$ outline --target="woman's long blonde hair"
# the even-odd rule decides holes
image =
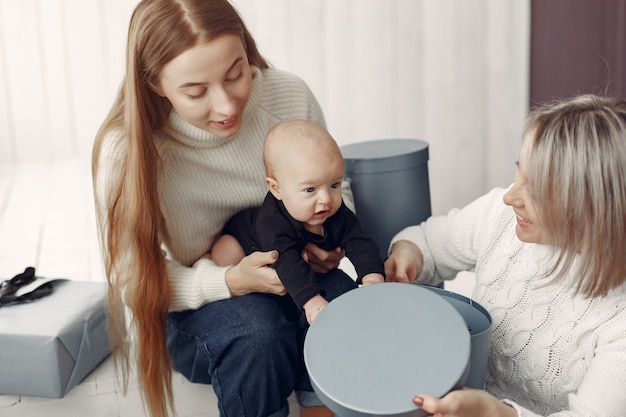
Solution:
[[[166,321],[170,299],[170,290],[164,254],[161,247],[160,227],[162,220],[157,184],[159,176],[159,158],[153,141],[154,135],[162,129],[171,108],[169,101],[155,93],[151,87],[158,85],[160,73],[164,65],[189,48],[223,34],[236,34],[241,37],[250,64],[260,68],[268,67],[236,10],[227,0],[142,0],[132,14],[128,35],[125,75],[112,108],[97,133],[92,158],[95,194],[107,196],[97,211],[109,292],[109,329],[116,362],[122,371],[124,387],[126,391],[129,371],[129,333],[126,327],[122,298],[132,313],[131,323],[136,333],[137,372],[144,400],[151,415],[161,417],[174,411],[171,381],[171,364],[166,343]],[[117,149],[122,151],[118,167],[106,167],[112,172],[104,185],[96,181],[102,149],[109,134],[121,137]]]
[[[524,138],[531,141],[527,158],[527,174],[533,198],[542,216],[542,224],[547,230],[555,249],[556,261],[548,274],[555,273],[556,279],[564,277],[579,258],[580,268],[576,291],[590,297],[603,296],[626,281],[626,101],[618,98],[608,98],[592,95],[584,95],[558,102],[534,110],[528,118]]]

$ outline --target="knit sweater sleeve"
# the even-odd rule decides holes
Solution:
[[[475,268],[481,248],[485,244],[494,227],[494,220],[504,211],[508,209],[502,202],[503,189],[495,189],[461,209],[453,209],[445,216],[433,216],[419,225],[409,226],[398,233],[392,240],[390,247],[399,240],[407,240],[413,242],[421,249],[424,259],[423,269],[416,282],[435,286],[445,280],[455,279],[457,273],[461,271],[471,271]]]
[[[196,309],[208,303],[232,297],[224,279],[227,267],[219,267],[209,259],[201,258],[190,267],[186,267],[174,259],[169,259],[167,267],[170,278],[170,284],[172,292],[175,295],[170,306],[170,310],[175,311],[187,309]]]
[[[223,278],[226,268],[218,267],[209,260],[201,259],[189,268],[173,258],[164,243],[163,249],[166,254],[166,259],[172,292],[176,295],[170,309],[177,310],[188,308],[196,308],[208,302],[230,297],[230,293]],[[96,166],[94,181],[94,192],[95,206],[102,248],[107,248],[106,238],[107,240],[106,226],[108,222],[106,206],[108,206],[109,192],[113,183],[119,180],[118,176],[122,172],[121,167],[125,151],[121,131],[113,131],[108,133],[103,140]],[[123,262],[132,262],[132,259],[124,259]],[[207,276],[213,276],[213,279],[206,279]],[[184,288],[181,288],[180,283],[184,283]]]
[[[583,359],[577,366],[581,368],[587,368],[581,379],[578,374],[570,369],[564,369],[563,373],[569,373],[573,383],[579,384],[576,390],[567,394],[566,405],[563,410],[547,414],[543,413],[536,413],[512,399],[504,399],[503,401],[515,409],[519,417],[622,417],[626,408],[626,398],[622,392],[626,382],[626,334],[624,330],[622,311],[618,320],[616,316],[596,331],[597,335],[596,342],[595,356]],[[546,344],[556,336],[550,334],[546,339]]]

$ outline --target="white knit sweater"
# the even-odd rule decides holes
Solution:
[[[228,218],[243,208],[261,204],[267,191],[264,180],[266,176],[262,159],[263,142],[267,131],[283,120],[306,119],[325,125],[322,111],[311,91],[301,79],[292,74],[274,69],[261,70],[252,66],[254,76],[250,97],[244,112],[241,130],[230,138],[220,138],[187,123],[175,111],[171,112],[168,123],[163,133],[154,138],[162,163],[162,170],[159,182],[160,201],[165,223],[161,228],[161,234],[168,256],[168,268],[172,293],[171,310],[197,308],[207,303],[232,297],[225,282],[225,267],[219,267],[209,260],[200,258],[209,250]],[[114,168],[122,153],[121,134],[117,132],[108,135],[102,149],[96,186],[99,201],[105,201],[106,185],[116,173]]]
[[[496,189],[464,208],[452,210],[447,216],[432,217],[421,225],[407,228],[394,237],[393,242],[403,239],[415,242],[424,253],[424,269],[416,282],[433,284],[455,277],[458,271],[475,270],[476,284],[472,297],[489,311],[493,320],[489,365],[486,380],[486,390],[514,407],[520,416],[617,417],[626,416],[626,290],[624,286],[611,292],[607,297],[590,299],[572,293],[574,275],[557,284],[542,276],[549,256],[545,246],[521,242],[515,235],[515,216],[511,208],[503,204],[502,198],[506,190]]]

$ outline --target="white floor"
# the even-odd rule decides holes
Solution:
[[[89,160],[59,160],[54,162],[22,164],[18,166],[0,166],[0,281],[23,271],[26,266],[34,266],[39,277],[60,277],[84,281],[104,281],[98,249],[94,215]],[[116,386],[112,360],[110,356],[62,399],[53,399],[6,395],[0,395],[0,416],[5,417],[85,417],[135,417],[145,415],[136,384],[132,382],[128,395],[124,396]],[[218,416],[216,401],[210,386],[189,383],[179,374],[174,374],[174,392],[178,417]],[[446,288],[468,296],[473,286],[473,275],[465,274]],[[290,398],[291,416],[299,416],[298,409],[292,394]],[[3,367],[11,365],[0,363],[0,374]]]

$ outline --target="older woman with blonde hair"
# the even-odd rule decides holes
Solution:
[[[329,414],[312,390],[301,358],[302,338],[281,281],[270,266],[280,255],[276,251],[254,252],[232,266],[218,266],[211,260],[210,251],[226,220],[244,208],[261,204],[266,193],[262,155],[263,141],[268,130],[283,120],[304,119],[325,125],[321,108],[306,84],[297,76],[269,67],[234,7],[227,0],[143,0],[138,3],[130,21],[124,79],[115,101],[96,138],[93,154],[94,187],[109,290],[111,334],[126,377],[130,363],[129,341],[136,342],[138,377],[148,411],[154,416],[163,417],[174,411],[171,382],[172,367],[194,382],[213,384],[221,416],[287,416],[287,399],[295,388],[302,408],[301,415]],[[316,272],[334,271],[344,253],[339,249],[327,252],[311,244],[304,249],[306,258]],[[334,282],[354,283],[350,277],[338,272]],[[124,314],[128,306],[133,333],[128,333]]]
[[[461,209],[452,210],[447,216],[432,217],[421,225],[407,228],[394,237],[386,266],[387,280],[436,284],[455,277],[458,271],[474,270],[476,279],[473,298],[490,311],[493,321],[489,362],[484,390],[466,389],[453,391],[440,399],[419,392],[414,399],[415,404],[437,417],[519,416],[618,417],[626,410],[626,243],[626,100],[585,95],[536,109],[528,117],[514,183],[507,189],[496,189]]]

